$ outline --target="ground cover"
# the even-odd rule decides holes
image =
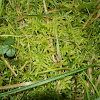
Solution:
[[[100,93],[100,63],[100,38],[99,40],[100,34],[100,5],[100,1],[90,0],[91,1],[83,0],[85,1],[79,0],[75,0],[70,1],[62,0],[49,0],[45,1],[37,0],[31,1],[33,0],[8,0],[10,1],[1,0],[0,3],[0,59],[0,96],[1,100],[4,99],[25,100],[23,99],[45,100],[62,100],[60,99],[69,100],[94,100],[99,99]]]

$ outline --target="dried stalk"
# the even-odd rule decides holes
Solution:
[[[86,24],[90,25],[88,23],[91,18],[92,18],[95,13],[97,13],[100,8],[100,4],[99,4],[96,9],[91,15],[82,28],[82,30],[88,25]],[[99,17],[100,17],[100,16],[99,15]],[[90,22],[90,24],[91,24],[91,23]]]
[[[17,75],[11,67],[10,64],[5,60],[7,59],[4,59],[1,55],[0,57],[5,63],[12,73],[16,78],[17,76]]]
[[[28,60],[27,60],[24,65],[19,69],[22,70],[23,70],[28,62]]]

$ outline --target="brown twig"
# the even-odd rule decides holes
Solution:
[[[96,9],[90,16],[88,20],[86,22],[82,28],[82,30],[86,27],[89,21],[93,16],[96,12],[97,13],[100,8],[100,4],[99,4]]]
[[[27,17],[20,17],[22,18],[17,18],[16,20],[17,22],[21,21],[25,18]]]
[[[75,81],[75,92],[74,96],[76,99],[77,89],[77,84],[78,74],[77,72],[77,77],[74,73]]]
[[[58,11],[61,11],[57,9],[49,11],[48,10],[47,14],[54,13]]]
[[[7,59],[4,59],[1,55],[0,57],[5,63],[10,70],[16,78],[17,76],[17,75],[11,67],[10,64],[5,60]]]
[[[23,70],[28,62],[28,60],[27,60],[24,65],[19,69],[22,70]]]
[[[24,15],[23,11],[22,11],[17,2],[17,0],[15,0],[15,2],[19,10],[22,14],[23,15]]]
[[[90,37],[93,31],[91,30],[88,36],[88,39],[90,39]]]
[[[23,11],[22,11],[17,2],[17,0],[15,0],[15,2],[19,10],[22,14],[23,15],[24,15]],[[19,18],[19,19],[15,19],[18,21],[20,19],[23,21],[24,24],[23,18]]]
[[[11,1],[12,0],[9,0],[9,5],[10,3],[11,8],[13,8]]]
[[[94,22],[94,21],[100,17],[100,14],[99,14],[87,25],[89,25]]]
[[[36,68],[33,68],[33,70],[31,72],[35,71]]]

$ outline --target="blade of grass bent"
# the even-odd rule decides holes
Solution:
[[[52,77],[45,80],[43,80],[41,81],[27,86],[19,88],[6,92],[0,94],[0,97],[6,96],[10,94],[18,92],[32,88],[38,86],[43,85],[50,82],[63,78],[66,76],[68,76],[74,74],[78,72],[80,72],[88,68],[89,67],[91,67],[95,65],[100,64],[100,63],[95,63],[93,64],[92,64],[88,66],[81,68],[77,70],[76,70],[66,73]]]

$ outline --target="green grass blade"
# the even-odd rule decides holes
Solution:
[[[66,70],[70,71],[71,69],[72,68],[68,68],[64,67],[66,68],[63,67],[61,68],[57,68],[53,69],[40,72],[37,73],[37,75],[45,73],[52,72],[60,70]],[[31,74],[34,75],[35,75],[35,73]]]
[[[86,76],[92,85],[96,92],[98,96],[100,96],[99,92],[95,86],[92,81],[87,74],[83,71]]]
[[[90,100],[90,99],[87,86],[86,83],[86,81],[81,77],[83,76],[79,75],[80,78],[83,82],[84,83],[87,95],[87,99]]]
[[[66,15],[64,11],[59,7],[56,1],[57,0],[53,0],[53,1],[57,7],[62,13],[62,15],[63,13],[66,18]]]
[[[35,5],[36,15],[37,13],[37,0],[35,0]]]
[[[4,0],[0,0],[0,17],[2,15],[4,8]]]
[[[65,77],[76,73],[79,72],[83,71],[89,67],[91,67],[95,65],[100,64],[100,61],[99,63],[95,63],[82,68],[81,68],[77,70],[76,70],[66,73],[52,77],[45,80],[43,80],[41,81],[27,86],[19,88],[6,92],[0,94],[0,97],[6,96],[10,94],[18,92],[32,88],[38,86],[43,85],[50,82],[60,79]]]
[[[0,11],[2,7],[2,0],[0,0]]]
[[[77,7],[80,8],[90,8],[95,5],[96,7],[99,3],[100,5],[100,2],[96,3],[92,3],[88,4],[81,4]]]

